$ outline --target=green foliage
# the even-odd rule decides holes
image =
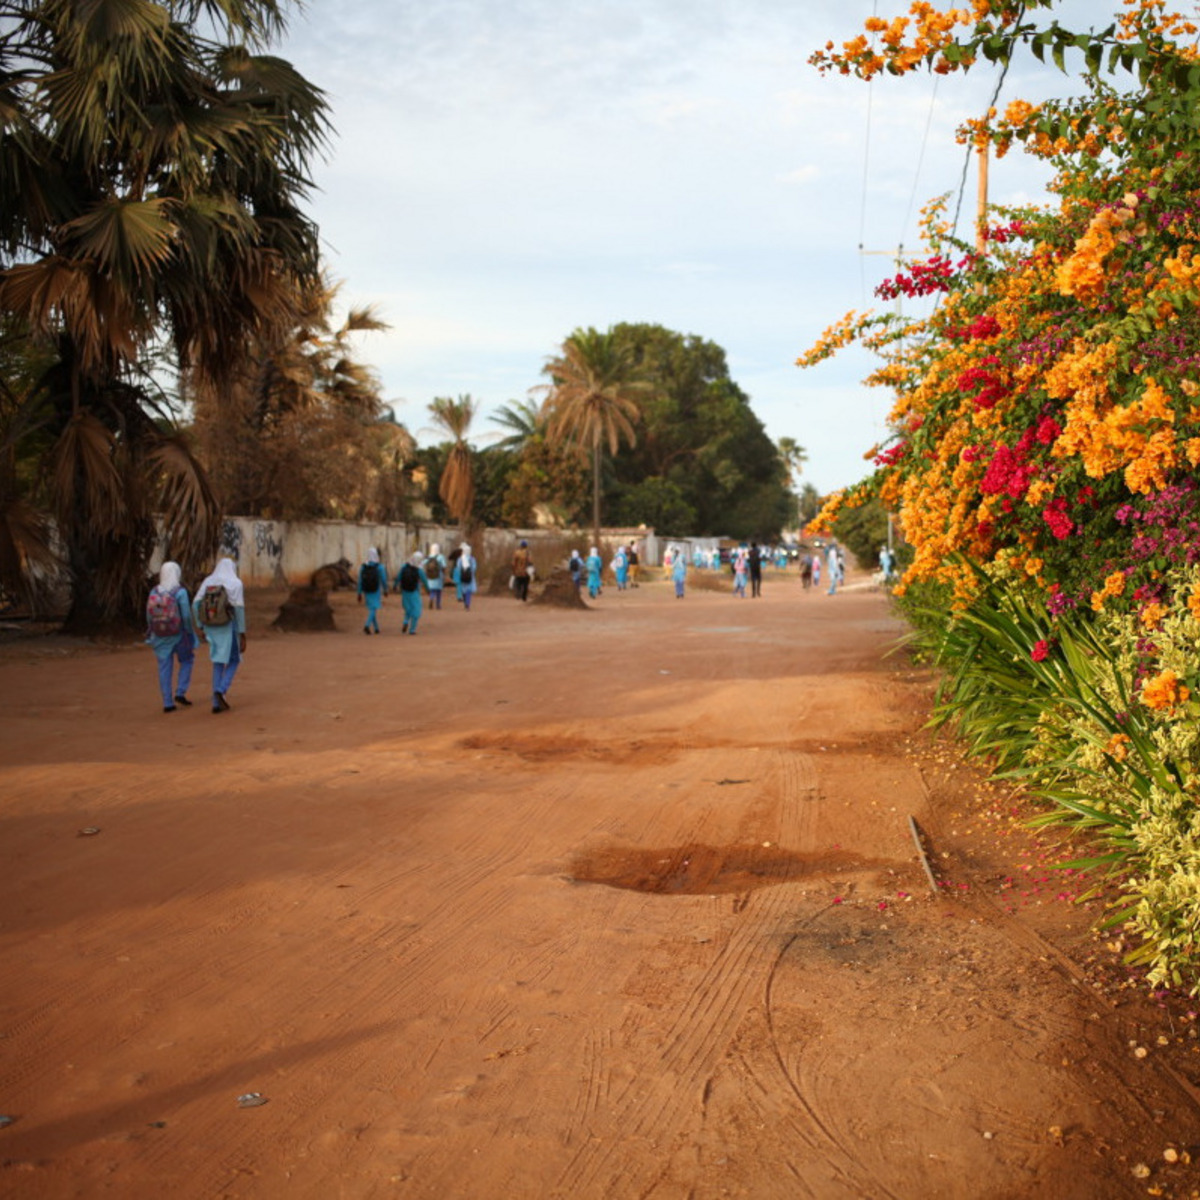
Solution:
[[[641,377],[651,385],[642,403],[642,420],[637,444],[623,447],[615,457],[610,501],[627,524],[654,524],[654,513],[638,506],[643,500],[660,513],[667,498],[673,518],[691,523],[671,526],[674,533],[774,540],[792,516],[794,502],[787,488],[789,469],[750,406],[749,399],[729,376],[724,350],[712,342],[650,324],[619,324],[611,330],[616,341],[629,349]],[[653,479],[662,481],[650,487],[644,486]]]
[[[68,627],[82,632],[140,616],[146,565],[154,540],[154,514],[161,515],[169,536],[167,551],[194,578],[216,546],[220,514],[214,495],[185,442],[172,436],[151,372],[155,352],[167,346],[179,365],[211,380],[229,380],[238,369],[247,333],[274,326],[298,282],[316,276],[317,230],[298,207],[308,187],[307,162],[323,143],[327,125],[324,97],[285,62],[262,52],[285,24],[277,0],[227,0],[215,6],[136,0],[95,0],[89,4],[0,0],[0,72],[5,136],[0,147],[0,312],[11,329],[23,327],[50,358],[31,386],[5,376],[7,394],[20,399],[0,437],[48,437],[38,469],[54,472],[56,513],[74,592]],[[0,491],[7,527],[16,505],[38,505],[37,490]]]
[[[857,506],[843,508],[838,514],[833,524],[833,533],[848,548],[862,568],[869,569],[877,565],[880,547],[888,545],[888,513],[878,501],[872,500]]]

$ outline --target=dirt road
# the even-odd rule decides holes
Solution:
[[[398,636],[399,606],[384,606],[382,637],[362,637],[352,597],[336,597],[340,633],[296,636],[267,631],[279,595],[253,596],[250,649],[227,714],[159,711],[151,655],[143,647],[74,650],[57,638],[0,647],[0,1113],[0,1195],[25,1197],[580,1198],[1088,1198],[1195,1194],[1197,1029],[1180,1003],[1149,1007],[1097,977],[1087,912],[1038,861],[1039,846],[1009,825],[1006,801],[917,732],[928,710],[928,674],[884,653],[901,631],[879,594],[864,588],[831,598],[769,576],[760,601],[694,590],[678,602],[664,583],[606,595],[588,612],[491,599],[426,615],[418,638]],[[933,898],[907,826],[910,813],[928,830],[941,895]]]

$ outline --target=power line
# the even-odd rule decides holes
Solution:
[[[867,80],[867,100],[866,123],[860,210],[860,231],[858,247],[860,254],[860,282],[863,307],[867,305],[867,285],[865,269],[864,251],[870,152],[873,91],[873,80]],[[872,18],[877,17],[878,0],[873,0],[872,9]],[[874,36],[872,32],[872,47],[874,43]]]
[[[952,229],[952,236],[957,236],[957,232],[962,202],[965,191],[967,176],[972,154],[974,150],[973,139],[969,138],[967,144],[962,170]],[[998,80],[987,109],[989,113],[996,104],[1005,81],[1009,66],[1009,61],[1005,60]]]
[[[939,78],[935,75],[928,113],[922,141],[917,161],[912,190],[908,206],[901,229],[898,244],[903,245],[903,238],[913,211],[919,183],[923,161],[928,142],[938,89]]]

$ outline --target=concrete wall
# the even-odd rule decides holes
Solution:
[[[447,556],[462,542],[459,529],[427,523],[388,524],[330,521],[289,522],[232,517],[225,519],[221,540],[221,554],[234,558],[242,581],[252,587],[299,585],[307,583],[316,568],[344,557],[355,567],[364,560],[370,547],[375,546],[392,573],[416,549],[426,552],[436,542]],[[544,571],[556,564],[538,555],[539,543],[558,554],[566,542],[587,553],[591,534],[579,531],[488,529],[478,535],[472,550],[483,560],[502,559],[511,553],[520,538],[528,540],[536,562]],[[643,563],[654,566],[661,562],[661,543],[652,530],[602,530],[602,539],[609,550],[636,539]]]

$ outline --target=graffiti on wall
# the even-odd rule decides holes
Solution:
[[[241,527],[235,521],[229,520],[223,520],[220,538],[220,555],[232,558],[235,562],[239,561],[242,537]]]
[[[283,541],[275,536],[275,528],[273,522],[255,522],[253,529],[256,555],[278,561],[282,558],[284,547]]]

